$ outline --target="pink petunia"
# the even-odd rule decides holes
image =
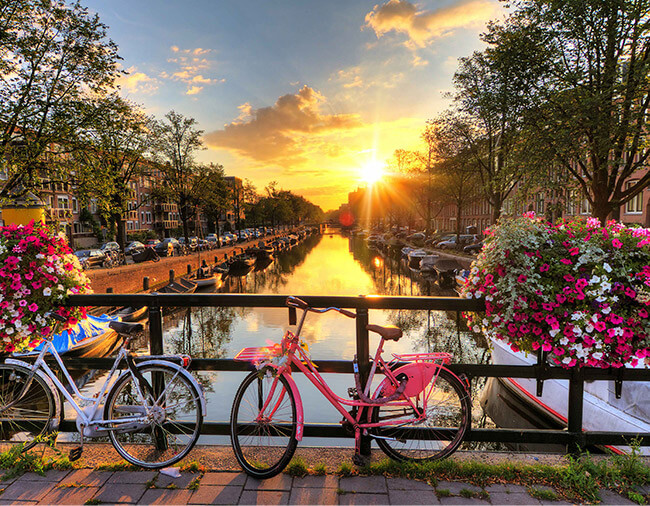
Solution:
[[[612,246],[615,248],[620,249],[623,245],[623,243],[618,239],[616,238],[612,240]]]
[[[519,283],[524,283],[528,280],[527,279],[526,275],[522,274],[518,276],[517,281]]]

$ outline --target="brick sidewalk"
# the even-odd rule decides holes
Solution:
[[[520,505],[569,504],[560,500],[538,500],[530,495],[530,489],[519,485],[499,484],[482,488],[461,482],[438,482],[435,487],[420,481],[380,476],[364,476],[342,477],[334,475],[295,477],[284,474],[262,481],[249,477],[242,472],[222,471],[209,471],[204,474],[185,472],[175,479],[155,471],[99,471],[88,468],[68,471],[49,471],[43,476],[31,472],[18,478],[1,481],[0,504],[163,504],[170,505],[183,504],[325,504],[329,505],[402,504],[417,505],[432,504],[516,504]],[[601,490],[602,504],[635,504],[626,498],[607,490]],[[556,493],[548,487],[536,486],[537,491],[545,490],[548,497]],[[650,485],[638,491],[646,496],[650,494]]]

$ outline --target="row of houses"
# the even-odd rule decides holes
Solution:
[[[386,191],[381,189],[362,187],[348,194],[348,202],[342,207],[354,215],[358,222],[371,224],[380,222],[387,226],[399,221],[401,225],[408,225],[413,229],[426,229],[426,214],[420,208],[419,212],[408,211],[408,207],[413,208],[413,203],[402,200],[401,204],[389,194],[405,195],[403,191]],[[551,221],[561,217],[566,219],[591,216],[591,207],[588,200],[577,188],[562,188],[550,190],[542,190],[527,198],[518,199],[512,198],[507,200],[501,210],[501,215],[514,216],[533,210],[538,216],[544,216]],[[480,235],[493,223],[493,207],[482,197],[469,203],[460,210],[460,228],[463,232],[469,230]],[[622,206],[619,211],[619,220],[626,224],[636,224],[650,228],[650,188],[646,188],[634,198]],[[457,231],[458,210],[456,205],[449,204],[442,207],[434,208],[430,213],[431,229],[441,232],[453,232]],[[396,205],[405,208],[401,214],[394,211]],[[637,180],[633,179],[626,182],[627,187],[633,185]]]
[[[87,205],[81,205],[74,184],[57,182],[43,184],[38,196],[44,205],[47,219],[66,231],[75,248],[89,247],[99,242],[111,239],[108,235],[109,231],[103,224],[95,201],[91,199]],[[129,184],[129,196],[128,209],[123,216],[127,237],[153,235],[160,239],[174,235],[181,226],[177,204],[169,202],[156,202],[151,196],[152,189],[162,183],[163,174],[155,170],[148,174],[136,176]],[[237,222],[245,219],[244,210],[238,207],[234,198],[232,209],[224,212],[218,219],[220,230],[236,228]],[[199,211],[191,227],[195,235],[204,236],[214,229],[217,224],[208,222],[206,217]],[[242,179],[231,176],[225,178],[235,194],[242,191]],[[0,171],[0,186],[8,175]],[[4,223],[0,213],[0,222]]]

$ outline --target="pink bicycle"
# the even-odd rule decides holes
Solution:
[[[366,388],[362,389],[355,355],[354,366],[356,387],[349,389],[350,399],[345,399],[335,394],[317,371],[300,339],[300,334],[307,312],[323,313],[333,310],[352,318],[357,317],[353,312],[338,308],[315,309],[296,297],[289,297],[286,305],[304,310],[296,332],[287,331],[281,342],[267,347],[243,348],[234,359],[253,363],[257,370],[248,375],[238,389],[232,407],[230,423],[232,444],[237,460],[247,474],[259,478],[269,478],[281,472],[290,461],[303,434],[304,418],[301,396],[291,374],[292,366],[306,376],[343,417],[342,424],[355,434],[355,464],[364,462],[360,454],[361,435],[367,435],[375,439],[382,450],[392,459],[423,461],[444,458],[454,452],[462,442],[470,421],[470,405],[469,384],[444,366],[453,358],[447,353],[393,354],[394,359],[387,363],[382,358],[383,347],[386,340],[398,341],[403,334],[399,328],[390,326],[368,325],[367,329],[382,336],[370,369]],[[371,395],[370,390],[374,376],[379,370],[385,376]]]

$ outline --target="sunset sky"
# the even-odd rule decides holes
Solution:
[[[448,103],[443,94],[451,90],[451,80],[459,58],[483,47],[478,37],[488,20],[503,17],[502,5],[496,0],[425,0],[414,4],[404,0],[384,2],[357,0],[257,0],[83,0],[83,4],[99,14],[113,40],[119,45],[123,68],[130,73],[121,80],[122,95],[142,105],[146,111],[161,119],[170,109],[198,120],[207,149],[200,154],[199,160],[223,164],[227,174],[251,179],[260,192],[273,179],[282,187],[302,195],[328,211],[347,201],[347,193],[364,183],[366,167],[384,163],[396,149],[418,149],[425,121],[443,110]]]

